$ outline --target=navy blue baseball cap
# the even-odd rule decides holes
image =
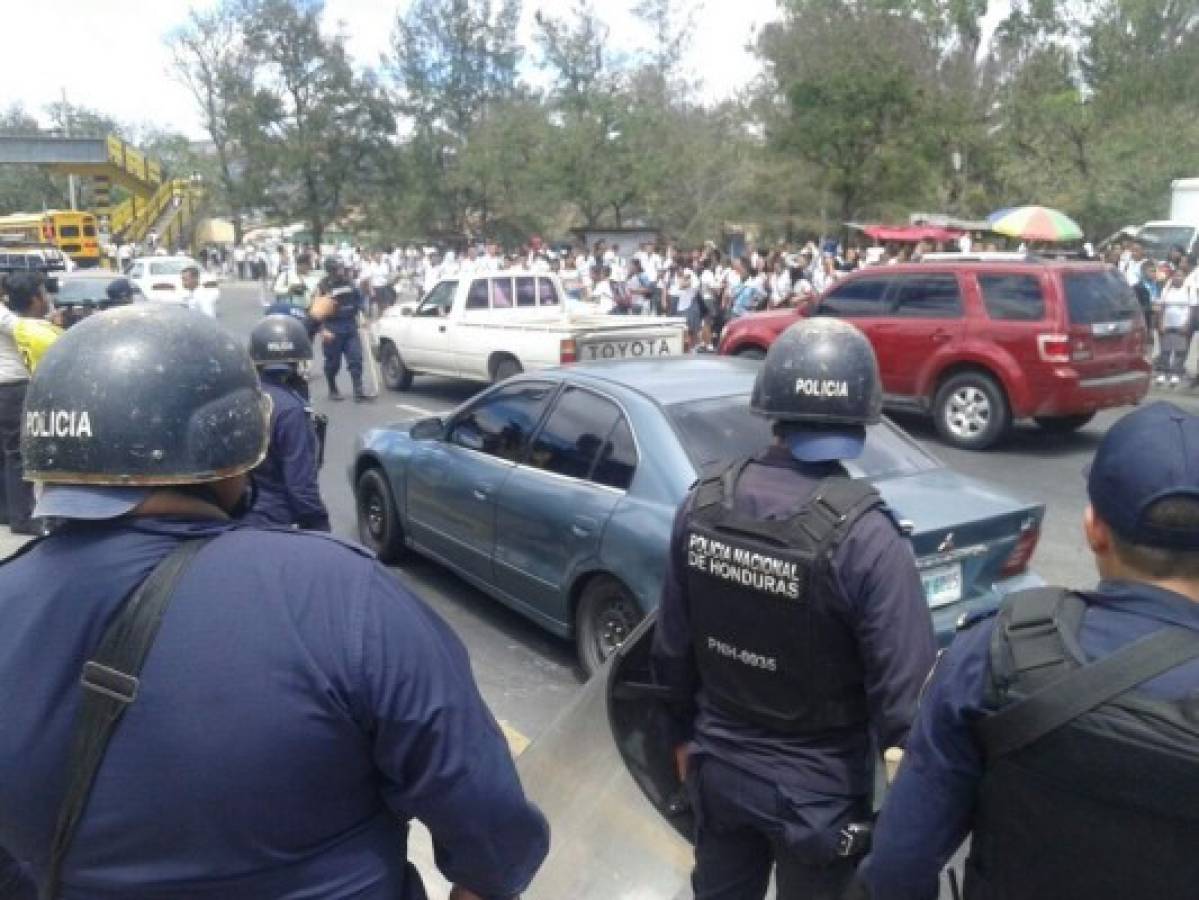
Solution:
[[[848,425],[836,427],[814,427],[807,425],[785,431],[783,440],[794,458],[800,462],[815,463],[856,459],[862,454],[866,438],[866,430],[864,426],[856,425]]]
[[[1137,545],[1184,550],[1199,550],[1199,529],[1182,529],[1157,526],[1148,523],[1147,517],[1154,504],[1167,498],[1186,497],[1199,501],[1199,417],[1188,413],[1172,403],[1156,402],[1123,416],[1105,435],[1087,472],[1089,500],[1096,513],[1122,539]]]

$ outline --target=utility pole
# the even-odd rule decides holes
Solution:
[[[71,137],[71,114],[66,92],[65,85],[62,89],[63,114],[64,120],[64,133],[66,137]],[[68,178],[69,204],[70,208],[73,211],[77,209],[77,195],[76,176],[69,173]]]

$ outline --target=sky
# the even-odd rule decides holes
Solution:
[[[40,117],[44,106],[66,95],[70,103],[96,109],[124,122],[180,131],[199,140],[204,134],[190,94],[171,78],[164,36],[181,23],[196,0],[43,0],[22,4],[21,31],[29,40],[7,41],[0,57],[0,84],[6,85],[4,103],[18,102]],[[710,100],[729,98],[760,72],[760,65],[746,49],[756,29],[777,17],[776,0],[696,0],[701,9],[689,53],[683,64],[688,76],[700,82],[701,95]],[[397,11],[407,7],[409,0],[326,0],[326,19],[330,29],[341,23],[353,56],[364,65],[377,65],[381,54],[387,52]],[[618,52],[647,46],[648,34],[627,11],[633,0],[596,0],[595,5],[610,26],[609,43]],[[571,0],[525,0],[520,34],[530,55],[536,55],[531,42],[533,12],[539,8],[544,14],[563,15],[572,8]]]

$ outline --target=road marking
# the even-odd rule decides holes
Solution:
[[[396,407],[400,409],[411,411],[416,413],[429,416],[436,415],[438,412],[424,407],[401,403],[397,403]]]
[[[511,753],[514,758],[519,757],[530,744],[530,740],[503,720],[499,720],[499,724],[508,744]]]

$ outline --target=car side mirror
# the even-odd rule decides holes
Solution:
[[[415,440],[431,440],[440,439],[444,433],[445,425],[441,417],[429,417],[417,421],[410,428],[410,436]]]
[[[474,423],[468,421],[459,423],[455,428],[453,434],[453,443],[464,448],[482,452],[485,447],[484,435]]]

